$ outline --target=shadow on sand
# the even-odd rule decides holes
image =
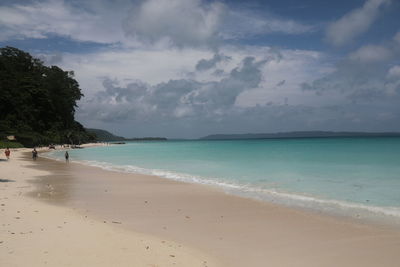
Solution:
[[[0,182],[16,182],[14,180],[6,179],[0,179]]]

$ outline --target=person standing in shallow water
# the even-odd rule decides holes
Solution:
[[[37,158],[38,153],[35,147],[32,152],[32,159],[34,160],[38,159]]]
[[[10,149],[7,147],[5,151],[5,155],[7,159],[8,161],[10,157]]]
[[[67,150],[65,153],[65,158],[66,162],[69,162],[69,154]]]

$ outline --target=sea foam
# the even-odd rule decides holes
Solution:
[[[217,187],[227,193],[271,203],[281,204],[287,206],[300,208],[342,216],[346,216],[359,219],[366,219],[374,221],[400,224],[400,207],[388,207],[374,206],[335,200],[318,198],[311,196],[284,192],[276,190],[259,188],[255,187],[250,184],[243,184],[228,182],[221,178],[215,177],[209,178],[159,169],[149,169],[131,165],[118,165],[105,162],[90,160],[74,160],[73,162],[90,166],[97,167],[110,171],[149,175],[165,178],[177,181],[201,184]],[[52,159],[61,160],[55,153],[48,153],[44,156]]]

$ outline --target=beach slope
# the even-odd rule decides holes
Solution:
[[[71,162],[67,163],[41,158],[35,162],[17,158],[15,154],[9,162],[1,162],[2,169],[0,189],[1,198],[0,266],[13,266],[42,266],[46,264],[53,266],[230,266],[394,266],[400,262],[400,232],[398,228],[314,213],[230,195],[212,187],[174,181],[153,176],[114,172]],[[26,196],[28,191],[31,198]]]
[[[31,192],[35,187],[31,181],[50,174],[46,171],[36,170],[30,167],[33,163],[26,160],[23,150],[12,151],[10,161],[1,160],[0,166],[0,265],[9,267],[16,266],[218,266],[215,260],[201,252],[178,243],[125,229],[119,226],[118,222],[95,220],[71,208],[51,205],[39,200],[41,196],[36,196],[37,200],[27,196],[26,193]],[[47,187],[51,190],[50,183]]]

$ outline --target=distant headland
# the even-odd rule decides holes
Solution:
[[[340,137],[400,137],[400,132],[346,132],[324,131],[294,131],[292,132],[263,133],[232,134],[216,134],[210,135],[200,138],[202,140],[223,140],[246,139],[269,139],[292,138],[317,138]]]
[[[97,141],[109,142],[110,141],[166,141],[167,139],[168,138],[160,137],[149,137],[131,138],[127,138],[120,136],[115,135],[105,130],[101,129],[86,128],[86,131],[93,134],[97,137]]]

